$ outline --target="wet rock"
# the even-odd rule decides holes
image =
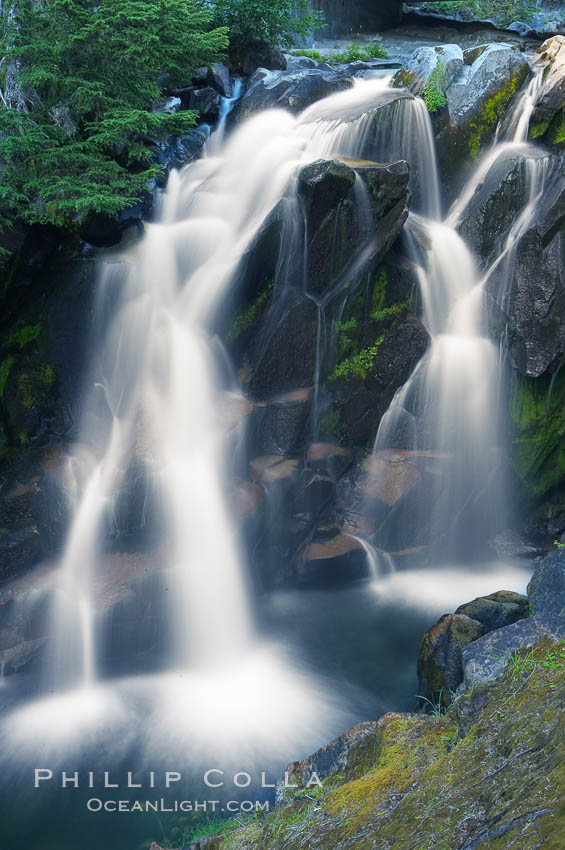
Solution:
[[[335,70],[320,70],[316,67],[290,73],[270,72],[260,68],[250,79],[248,88],[232,112],[230,120],[240,122],[259,111],[274,108],[282,108],[294,113],[300,112],[316,101],[352,87],[353,82],[351,77]]]
[[[10,529],[0,528],[0,580],[5,580],[22,573],[34,566],[41,559],[42,553],[41,539],[37,528],[33,527],[18,529]]]
[[[366,721],[360,723],[343,733],[309,757],[289,764],[286,771],[286,785],[296,784],[302,790],[307,790],[314,774],[322,782],[331,776],[354,770],[363,763],[369,743],[376,743],[380,723],[373,721]],[[277,781],[275,796],[277,804],[283,802],[288,793],[284,779]]]
[[[217,63],[213,63],[207,70],[206,78],[209,85],[221,94],[222,97],[231,98],[233,93],[229,70],[225,65]]]
[[[307,277],[309,292],[318,295],[323,293],[326,299],[358,280],[362,272],[376,266],[398,237],[407,215],[409,169],[404,161],[385,166],[363,161],[351,160],[337,161],[319,160],[301,169],[299,177],[299,192],[304,204],[308,235],[307,258]],[[353,189],[358,176],[363,181],[369,196],[370,214],[364,209]]]
[[[254,366],[249,386],[250,393],[254,398],[263,399],[294,390],[298,386],[307,386],[311,383],[314,373],[316,353],[316,333],[318,312],[312,301],[302,298],[295,298],[283,306],[283,310],[273,329],[266,327],[263,336],[259,335],[250,354],[250,359]]]
[[[529,169],[538,165],[543,168],[543,161],[548,159],[544,151],[533,151],[527,155],[513,152],[509,155],[501,154],[493,164],[484,180],[478,187],[463,213],[458,230],[485,268],[502,251],[504,240],[510,228],[529,199]]]
[[[528,595],[533,617],[557,616],[565,617],[565,549],[558,549],[549,555],[541,561],[528,585]]]
[[[373,339],[375,350],[372,363],[364,374],[359,374],[353,369],[333,381],[332,393],[335,405],[340,415],[339,433],[346,442],[355,445],[363,445],[374,439],[379,422],[391,402],[395,392],[408,378],[413,368],[428,348],[430,339],[428,332],[418,320],[409,319],[396,323],[385,333],[374,331]],[[411,444],[409,437],[407,443]]]
[[[368,456],[362,464],[364,472],[359,484],[360,489],[368,498],[375,499],[391,507],[403,498],[406,494],[421,477],[421,472],[414,460],[414,453],[409,451],[383,451]]]
[[[481,623],[463,614],[446,614],[425,634],[421,644],[418,661],[418,671],[420,695],[435,703],[448,704],[450,691],[455,691],[463,680],[462,650],[486,634],[486,627]]]
[[[364,577],[368,574],[369,569],[365,552],[359,541],[347,534],[338,533],[329,540],[311,543],[303,549],[299,556],[296,569],[298,583],[302,586],[326,586],[345,583]]]
[[[326,473],[334,480],[340,478],[353,462],[353,455],[351,450],[344,447],[328,443],[318,442],[310,445],[307,450],[306,461],[308,467],[320,472]]]
[[[268,404],[263,422],[262,437],[262,445],[270,445],[269,450],[286,454],[292,453],[300,448],[306,438],[306,427],[310,410],[312,388],[307,388],[277,396]]]
[[[540,61],[545,64],[543,91],[537,103],[530,122],[530,138],[541,139],[547,144],[562,147],[565,123],[565,37],[557,36],[546,41],[539,47]]]
[[[554,169],[547,181],[547,188],[539,208],[538,218],[524,234],[516,246],[510,258],[510,268],[502,262],[489,279],[487,289],[494,302],[507,317],[508,348],[512,365],[525,376],[538,377],[549,371],[553,372],[565,353],[565,273],[563,261],[565,254],[565,172]]]
[[[194,89],[190,94],[188,98],[188,108],[199,112],[202,119],[212,121],[218,120],[221,104],[221,97],[214,87],[209,86],[201,89]]]
[[[544,550],[537,547],[524,538],[514,530],[510,529],[499,533],[494,539],[492,547],[499,558],[504,559],[523,558],[530,559],[544,553]],[[562,526],[565,528],[565,521]]]
[[[437,87],[444,92],[463,68],[464,61],[463,52],[460,46],[456,44],[447,44],[434,47],[421,47],[413,53],[409,61],[393,78],[392,85],[398,87],[406,87],[415,95],[422,95],[432,75],[436,78]]]
[[[493,682],[502,677],[510,657],[516,650],[532,647],[545,637],[549,637],[553,641],[561,641],[565,639],[565,619],[555,616],[545,615],[539,617],[524,619],[503,628],[490,632],[463,649],[462,657],[465,687],[469,688],[479,684]]]
[[[210,136],[210,130],[208,126],[204,125],[193,130],[187,135],[174,140],[168,145],[166,153],[166,158],[168,165],[172,168],[179,168],[187,164],[197,158],[202,152],[203,148]]]
[[[521,594],[509,591],[499,591],[487,596],[478,598],[457,608],[455,614],[462,614],[479,622],[489,631],[504,627],[525,618],[529,617],[529,602],[527,597]]]
[[[450,121],[457,126],[462,126],[478,114],[482,106],[503,90],[504,86],[517,78],[522,82],[529,70],[525,57],[516,47],[500,44],[490,44],[479,54],[471,66],[464,64],[460,72],[446,90],[447,104]],[[514,83],[513,87],[516,92],[518,83]]]

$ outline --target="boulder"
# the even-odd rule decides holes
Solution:
[[[541,139],[548,144],[562,147],[565,140],[565,36],[557,36],[544,42],[539,48],[540,62],[545,66],[543,87],[530,122],[530,138]]]
[[[396,87],[406,87],[415,95],[423,95],[432,74],[438,88],[444,92],[463,68],[464,61],[463,52],[460,46],[456,44],[447,44],[435,47],[425,46],[418,49],[412,54],[408,63],[393,76],[392,85]]]
[[[511,83],[518,78],[521,84],[527,75],[529,67],[524,54],[518,49],[512,46],[497,43],[487,45],[470,65],[464,64],[459,73],[446,89],[447,104],[450,121],[457,126],[462,126],[475,117],[489,100],[496,95],[500,96],[506,86],[512,85],[512,95],[519,85]]]
[[[287,67],[287,60],[285,54],[276,47],[272,47],[262,42],[254,42],[245,46],[237,56],[232,56],[232,64],[246,76],[251,76],[259,67],[270,71],[285,71]]]
[[[565,617],[565,549],[560,548],[543,559],[537,568],[528,585],[528,594],[533,616],[556,616]]]
[[[189,109],[198,111],[202,119],[214,122],[218,119],[220,113],[221,101],[221,97],[217,90],[210,86],[205,87],[192,90],[188,96],[187,105]]]
[[[546,161],[549,165],[547,154],[543,151],[530,149],[527,153],[511,151],[507,153],[503,151],[494,162],[462,213],[458,226],[459,231],[484,268],[497,257],[503,249],[504,240],[519,214],[529,200],[530,188],[529,182],[532,169],[545,167]]]
[[[538,177],[540,181],[545,180],[545,190],[538,208],[538,215],[511,252],[508,262],[499,263],[487,282],[487,293],[506,317],[508,348],[512,366],[525,376],[538,377],[547,372],[554,372],[565,354],[565,271],[563,260],[565,253],[565,170],[554,167],[552,161],[540,164],[543,171]]]
[[[481,638],[488,631],[483,624],[464,614],[446,614],[423,636],[418,659],[418,671],[420,696],[434,703],[448,704],[450,692],[456,690],[463,680],[463,672],[462,653],[465,647]]]
[[[457,608],[455,612],[456,615],[462,614],[480,623],[489,631],[504,627],[522,619],[529,617],[529,602],[527,597],[511,591],[498,591],[490,595],[478,598]]]
[[[274,396],[267,404],[258,405],[253,417],[252,424],[253,433],[251,437],[254,446],[258,448],[263,454],[291,454],[300,448],[306,438],[307,424],[310,411],[312,388],[308,387]]]
[[[213,63],[207,70],[206,78],[209,85],[217,91],[222,97],[231,98],[233,93],[229,70],[225,65],[217,63]]]
[[[475,685],[493,682],[502,677],[511,656],[516,650],[532,647],[545,637],[549,637],[553,641],[563,641],[565,637],[565,619],[554,616],[547,615],[519,621],[500,629],[490,632],[463,649],[462,660],[465,687],[469,688]]]
[[[297,582],[304,587],[321,587],[348,583],[356,579],[366,577],[370,571],[365,551],[360,542],[348,534],[336,533],[333,537],[308,544],[299,554],[296,569]]]
[[[363,272],[377,265],[399,235],[407,215],[409,169],[405,162],[382,165],[365,161],[349,160],[337,161],[319,160],[302,168],[298,180],[298,190],[304,206],[308,237],[306,278],[309,292],[315,296],[324,295],[325,301],[337,292],[357,282]],[[364,208],[354,187],[359,178],[365,187],[371,215],[367,216]]]
[[[247,89],[231,113],[230,121],[243,121],[250,116],[262,110],[273,108],[282,108],[294,113],[300,112],[316,101],[352,87],[353,81],[351,77],[336,70],[305,69],[290,73],[271,71],[260,68],[251,78]]]

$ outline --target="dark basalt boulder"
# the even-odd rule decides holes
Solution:
[[[508,263],[500,263],[488,281],[487,288],[495,303],[507,317],[508,348],[512,365],[525,376],[538,377],[549,371],[553,372],[561,360],[565,351],[565,172],[554,170],[547,182],[548,186],[538,209],[538,218],[524,234],[511,254]]]
[[[398,237],[407,215],[409,169],[404,161],[385,165],[356,160],[329,161],[319,160],[302,168],[298,180],[298,192],[303,201],[308,239],[306,280],[308,291],[315,296],[323,295],[325,301],[358,280],[361,273],[377,265]],[[354,187],[359,178],[365,188],[368,202],[366,207]]]

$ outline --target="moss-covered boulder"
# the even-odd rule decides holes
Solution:
[[[445,92],[447,103],[447,119],[436,124],[436,137],[439,157],[447,171],[455,174],[469,167],[482,153],[493,138],[498,124],[503,117],[510,103],[529,75],[529,66],[523,53],[515,47],[497,43],[484,46],[465,58],[465,63],[461,71]]]
[[[498,591],[492,594],[478,598],[457,608],[455,614],[462,614],[479,622],[489,631],[504,627],[529,616],[529,601],[527,596],[511,591]]]
[[[491,686],[479,686],[456,700],[443,717],[387,713],[351,752],[351,761],[320,786],[295,789],[293,798],[267,816],[257,816],[243,824],[231,820],[223,831],[207,841],[205,850],[327,850],[337,848],[344,850],[467,850],[480,847],[561,850],[565,825],[563,801],[565,746],[565,722],[562,707],[565,696],[565,653],[562,646],[543,639],[526,655],[515,656],[520,663],[509,665],[502,679]]]
[[[463,51],[458,44],[447,44],[434,47],[425,46],[417,49],[402,69],[395,74],[391,84],[396,87],[406,87],[415,95],[426,97],[426,91],[432,87],[443,93],[461,71],[464,63]]]
[[[483,624],[464,614],[445,614],[423,637],[418,658],[418,672],[420,696],[435,704],[447,704],[450,699],[450,693],[455,691],[463,680],[462,649],[485,634],[487,630]]]

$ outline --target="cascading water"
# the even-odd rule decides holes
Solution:
[[[284,238],[280,269],[284,280],[303,263],[303,254],[293,218],[297,208],[293,186],[298,166],[328,155],[365,156],[400,159],[406,152],[407,129],[425,128],[423,148],[411,147],[419,175],[435,175],[433,146],[421,101],[391,91],[384,80],[360,82],[353,92],[330,97],[296,119],[283,112],[269,112],[252,119],[223,144],[212,136],[206,157],[171,176],[158,223],[147,225],[145,239],[130,260],[125,280],[117,282],[112,261],[102,273],[102,289],[112,301],[112,319],[102,310],[99,332],[99,377],[86,399],[81,442],[93,448],[88,469],[75,458],[73,465],[81,470],[75,484],[76,508],[60,572],[61,602],[54,613],[58,637],[49,674],[51,684],[92,684],[98,667],[93,584],[104,522],[112,495],[135,453],[136,435],[142,426],[151,486],[161,495],[167,542],[166,557],[171,573],[171,612],[174,664],[226,662],[249,647],[253,629],[243,568],[225,498],[223,465],[225,429],[217,410],[227,387],[220,388],[219,367],[209,329],[211,317],[236,274],[238,263],[266,216],[283,196],[288,195],[286,232],[292,246]],[[394,101],[392,129],[373,119],[379,108]],[[430,215],[438,210],[436,183],[425,195],[430,198]],[[362,184],[355,185],[363,209]]]
[[[396,449],[399,462],[420,455],[442,461],[435,471],[437,481],[426,490],[425,505],[411,506],[408,515],[396,515],[395,522],[411,522],[427,528],[425,540],[437,558],[455,558],[481,552],[481,544],[504,523],[506,507],[505,483],[500,461],[501,435],[499,410],[502,363],[495,345],[488,336],[488,321],[484,293],[485,285],[500,265],[506,272],[506,284],[499,285],[499,300],[504,301],[516,246],[535,218],[556,165],[554,159],[539,152],[526,142],[530,119],[543,88],[544,67],[538,67],[510,115],[505,129],[499,127],[493,147],[485,155],[442,224],[411,213],[407,228],[417,235],[413,243],[423,305],[423,321],[431,335],[430,353],[419,363],[409,381],[399,389],[389,409],[380,422],[373,453],[378,457]],[[496,165],[506,157],[524,158],[524,204],[484,275],[480,275],[475,260],[457,230],[468,207]],[[425,241],[426,260],[417,262],[423,251],[415,243]]]
[[[155,224],[148,224],[142,242],[118,259],[105,261],[99,281],[92,361],[79,442],[70,464],[69,477],[74,514],[59,572],[54,634],[47,677],[48,690],[64,690],[60,700],[42,699],[18,710],[2,731],[3,752],[35,746],[58,734],[67,747],[69,730],[75,730],[76,752],[97,750],[101,739],[114,756],[119,741],[123,767],[132,753],[144,766],[182,752],[193,756],[197,747],[240,763],[242,738],[247,752],[276,754],[279,773],[290,757],[305,755],[353,722],[339,701],[324,680],[288,661],[280,651],[260,643],[228,499],[228,456],[237,436],[230,429],[245,403],[212,330],[214,318],[238,277],[242,258],[271,211],[282,201],[283,223],[272,310],[275,317],[296,291],[307,290],[305,223],[296,186],[298,168],[321,157],[339,157],[389,161],[405,158],[411,162],[416,211],[409,219],[431,348],[382,419],[374,453],[386,452],[386,463],[420,460],[438,488],[426,497],[434,506],[432,526],[441,552],[460,551],[462,540],[485,536],[485,516],[501,503],[496,402],[500,371],[497,350],[487,337],[483,292],[490,270],[482,279],[456,226],[490,166],[480,166],[447,219],[441,223],[437,167],[429,117],[421,100],[390,90],[385,80],[369,80],[313,106],[297,118],[275,110],[249,120],[231,136],[212,135],[202,159],[171,175]],[[115,680],[105,688],[101,631],[97,613],[98,573],[115,499],[133,463],[144,468],[149,508],[162,516],[162,586],[168,588],[168,609],[160,615],[169,627],[172,648],[166,673]],[[379,532],[369,540],[360,532],[355,539],[366,554],[379,594],[405,606],[407,599],[438,614],[485,590],[484,579],[458,571],[430,571],[420,583],[410,571],[393,575],[394,563]],[[324,297],[310,294],[318,315],[312,437],[317,439],[317,406],[325,349],[332,337]],[[505,262],[536,211],[541,193],[535,159],[527,205],[503,249]],[[494,162],[504,149],[529,151],[522,136],[500,143],[485,162]],[[348,280],[332,281],[332,296],[348,300]],[[357,207],[363,217],[363,183],[355,183]],[[353,278],[371,253],[370,233]],[[381,620],[371,607],[367,634]],[[332,614],[323,643],[337,631]],[[413,512],[395,520],[415,524],[419,519]],[[359,632],[357,607],[347,627]],[[509,581],[517,585],[525,576],[517,569]]]

